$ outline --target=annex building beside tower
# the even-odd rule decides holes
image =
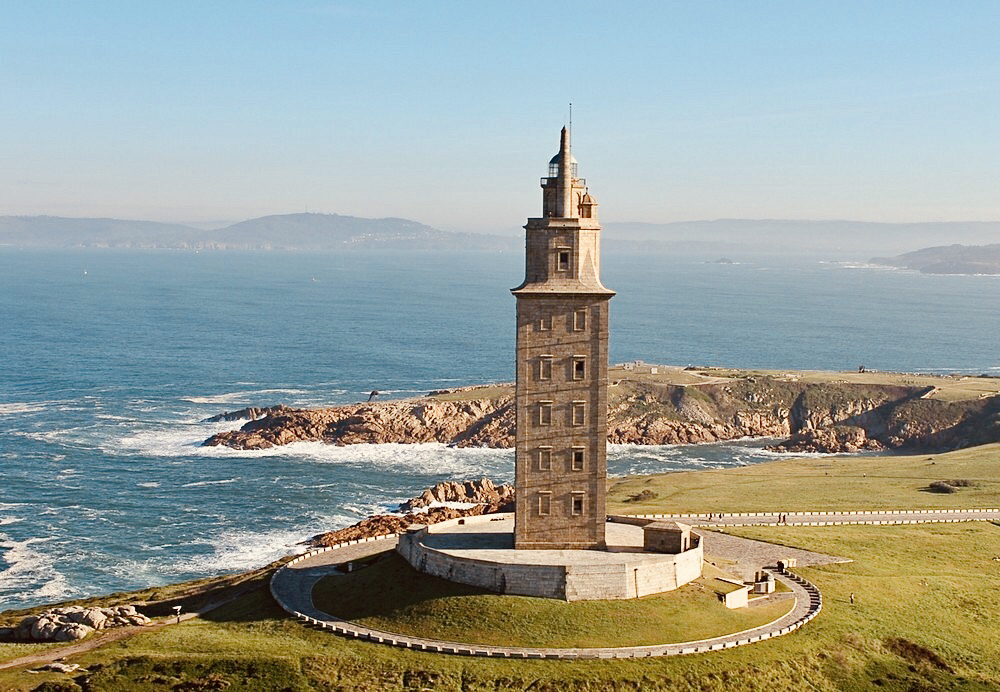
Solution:
[[[609,300],[615,294],[600,282],[600,227],[597,217],[597,205],[577,171],[570,144],[570,131],[563,127],[559,152],[550,161],[548,175],[541,179],[543,201],[541,217],[527,219],[525,281],[513,290],[517,307],[516,368],[516,447],[514,549],[581,549],[605,547],[606,497],[607,386],[609,324]]]

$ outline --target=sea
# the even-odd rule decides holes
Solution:
[[[371,513],[395,510],[399,502],[442,480],[488,476],[501,483],[514,477],[510,450],[456,449],[437,444],[332,446],[306,442],[258,452],[199,446],[210,435],[242,424],[203,422],[208,416],[253,405],[330,406],[366,400],[373,389],[385,400],[419,395],[435,389],[514,379],[514,301],[509,291],[524,275],[520,253],[358,251],[326,254],[281,252],[7,249],[0,254],[0,610],[256,568],[296,550],[312,535],[352,524]],[[704,257],[605,253],[602,273],[605,284],[618,292],[611,310],[611,361],[785,369],[882,370],[1000,375],[1000,277],[931,275],[804,257],[756,257],[744,262],[720,263]],[[758,440],[691,446],[610,446],[608,471],[612,476],[750,464],[776,458]]]

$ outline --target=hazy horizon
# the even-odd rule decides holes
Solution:
[[[822,7],[777,0],[748,6],[740,3],[641,2],[624,8],[584,2],[571,5],[434,3],[358,5],[329,1],[256,5],[226,1],[206,6],[30,3],[7,7],[0,45],[0,73],[10,107],[0,114],[0,144],[7,163],[0,172],[0,214],[105,217],[179,222],[246,219],[274,213],[313,212],[416,219],[440,229],[495,233],[518,228],[541,208],[538,183],[574,103],[574,153],[607,222],[665,223],[698,219],[846,219],[875,222],[1000,220],[1000,204],[993,183],[1000,175],[1000,50],[994,38],[1000,6],[987,2],[915,2],[899,7],[853,1]],[[565,59],[567,80],[553,82],[554,61]]]

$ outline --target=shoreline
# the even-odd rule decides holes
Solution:
[[[990,462],[1000,453],[1000,442],[931,456],[895,454],[827,454],[804,457],[796,455],[736,467],[666,471],[654,474],[631,474],[609,480],[609,514],[666,514],[672,516],[689,515],[702,521],[708,512],[718,518],[780,513],[796,516],[804,511],[860,515],[899,512],[930,515],[958,511],[995,511],[1000,504],[1000,467],[994,468]],[[364,535],[321,543],[315,540],[325,534],[304,537],[296,544],[302,548],[269,564],[249,570],[226,572],[200,578],[100,595],[88,596],[0,611],[0,620],[50,607],[118,600],[126,594],[151,593],[198,584],[234,581],[238,583],[281,565],[312,548],[346,540],[356,540]],[[993,475],[989,478],[981,478],[974,488],[965,489],[953,495],[927,492],[928,479],[949,475],[956,468],[975,468]],[[681,503],[674,503],[669,513],[663,507],[671,501],[664,497],[654,497],[633,503],[626,499],[635,488],[659,487],[652,480],[686,494],[699,489],[711,491],[712,500],[693,498]],[[882,489],[865,501],[843,502],[839,483],[869,480]],[[784,494],[776,479],[785,478],[797,484],[810,472],[812,492],[797,498]],[[772,479],[775,483],[770,495],[760,495],[747,501],[743,488],[757,485],[760,478]],[[470,509],[472,515],[503,511],[503,505],[479,505]],[[372,514],[353,525],[325,533],[336,534],[349,531],[359,524],[390,515]],[[704,483],[705,477],[719,474],[730,475],[728,483]],[[437,520],[443,521],[461,516],[462,510],[447,509]],[[911,501],[900,500],[894,480],[905,488]],[[913,468],[924,468],[924,478],[915,477]],[[769,498],[776,495],[788,498],[781,502]],[[894,477],[885,473],[886,469],[896,472]],[[395,514],[396,518],[405,518],[407,514]]]
[[[777,451],[840,453],[887,450],[937,452],[1000,440],[1000,427],[989,423],[1000,410],[1000,376],[930,375],[868,371],[864,367],[848,372],[737,369],[718,367],[654,365],[638,362],[615,365],[609,371],[608,398],[608,442],[656,445],[731,441],[746,438],[781,438],[774,446]],[[342,446],[365,443],[400,443],[441,442],[453,447],[511,448],[514,440],[514,398],[510,382],[434,390],[423,396],[386,401],[372,401],[320,409],[294,408],[283,405],[249,407],[208,417],[209,422],[247,420],[239,429],[217,433],[204,441],[202,446],[224,446],[242,450],[267,449],[303,440]]]

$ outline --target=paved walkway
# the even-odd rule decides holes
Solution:
[[[1000,521],[1000,508],[985,509],[852,511],[806,512],[782,512],[699,514],[641,514],[632,516],[680,521],[696,526],[725,528],[731,527],[765,525],[816,526],[862,524],[880,525],[891,524],[944,523],[975,521]]]
[[[736,573],[745,581],[752,581],[756,573],[768,566],[776,565],[780,559],[795,558],[797,566],[814,566],[852,561],[842,557],[828,555],[730,535],[713,531],[704,531],[700,533],[703,540],[704,559],[710,563],[719,558],[732,564],[723,564],[719,566],[729,572]]]
[[[421,638],[368,628],[336,617],[316,608],[312,600],[313,587],[325,576],[343,573],[335,568],[341,564],[393,549],[398,541],[393,536],[367,542],[339,546],[300,556],[274,574],[271,584],[272,595],[284,609],[306,623],[343,635],[415,650],[486,657],[568,659],[593,658],[629,658],[687,654],[735,647],[786,634],[800,627],[818,614],[822,606],[821,594],[811,583],[791,573],[770,569],[777,579],[790,589],[795,600],[794,606],[787,614],[768,624],[745,631],[697,641],[643,646],[599,648],[557,648],[492,646]],[[770,545],[755,541],[745,541],[749,544]]]

